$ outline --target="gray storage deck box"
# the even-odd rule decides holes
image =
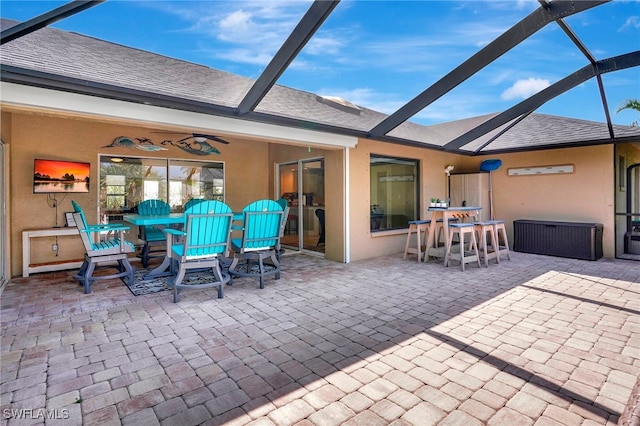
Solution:
[[[597,260],[603,256],[602,240],[603,234],[603,225],[596,223],[584,223],[534,220],[514,220],[514,251],[588,260]]]

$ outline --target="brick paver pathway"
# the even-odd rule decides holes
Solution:
[[[236,279],[220,301],[212,291],[183,292],[180,304],[172,304],[170,292],[134,297],[119,280],[95,283],[93,293],[86,296],[66,271],[13,279],[2,295],[1,424],[119,425],[479,425],[614,425],[623,411],[640,372],[640,262],[603,260],[594,262],[512,253],[512,260],[486,268],[468,267],[466,272],[436,263],[419,264],[400,255],[342,264],[304,255],[284,256],[282,280],[266,280],[266,288],[260,291],[257,280]]]

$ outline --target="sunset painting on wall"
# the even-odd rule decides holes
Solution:
[[[40,159],[34,159],[34,170],[33,193],[84,193],[89,192],[90,168],[91,163]]]

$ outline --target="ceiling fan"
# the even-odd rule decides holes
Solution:
[[[168,131],[151,131],[151,133],[169,134],[178,135],[189,135],[175,142],[178,143],[192,139],[196,142],[200,143],[205,142],[208,140],[224,144],[229,144],[229,142],[221,138],[214,135],[200,133],[176,132]]]

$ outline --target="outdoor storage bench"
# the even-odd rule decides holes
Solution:
[[[521,219],[514,221],[514,243],[513,247],[514,251],[587,260],[597,260],[603,256],[603,247],[602,243],[603,231],[603,225],[598,223],[563,222]]]

